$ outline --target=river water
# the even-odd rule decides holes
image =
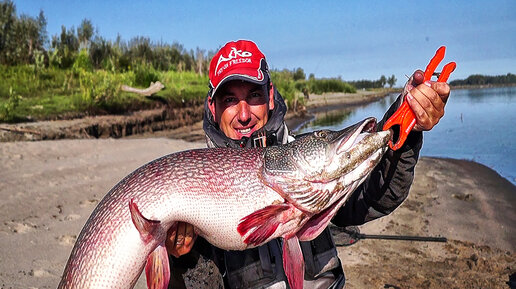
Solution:
[[[493,169],[516,186],[516,87],[502,87],[500,88],[470,89],[452,90],[451,94],[445,109],[445,115],[438,125],[431,131],[424,133],[424,144],[421,152],[421,156],[436,156],[470,160],[481,163]],[[350,125],[371,116],[381,119],[384,113],[395,99],[396,95],[391,95],[377,102],[362,106],[350,111],[335,111],[319,113],[314,120],[305,125],[296,132],[300,133],[320,129],[328,129],[337,130]]]

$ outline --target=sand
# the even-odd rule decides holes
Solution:
[[[441,288],[445,286],[452,288],[506,288],[511,275],[515,278],[516,266],[515,246],[516,242],[516,187],[489,168],[470,161],[430,158],[422,158],[416,168],[416,176],[409,198],[393,214],[360,227],[361,233],[395,235],[442,236],[448,238],[448,243],[438,243],[380,240],[361,240],[350,246],[339,246],[338,250],[348,279],[347,288]],[[97,203],[118,181],[138,167],[162,155],[186,149],[204,147],[203,141],[191,142],[169,138],[151,137],[126,139],[91,139],[0,143],[0,288],[56,288],[76,237]],[[141,279],[136,288],[146,288]],[[337,233],[336,243],[344,242]]]

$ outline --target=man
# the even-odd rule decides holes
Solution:
[[[204,127],[208,147],[253,147],[285,144],[289,141],[288,129],[284,121],[286,107],[282,98],[271,82],[267,63],[263,54],[253,42],[244,40],[227,43],[212,59],[209,70],[210,88],[205,104]],[[417,122],[402,148],[396,151],[389,150],[364,183],[358,187],[347,202],[339,211],[332,222],[339,226],[359,225],[390,213],[406,199],[413,177],[413,172],[422,143],[422,131],[432,129],[444,114],[444,107],[450,91],[447,83],[423,82],[423,71],[416,71],[406,87],[408,94],[407,99],[416,116]],[[171,288],[180,288],[185,286],[184,278],[190,276],[213,276],[214,269],[207,264],[214,264],[219,272],[214,280],[222,280],[219,285],[228,288],[288,288],[281,260],[281,239],[274,240],[257,248],[241,251],[224,251],[210,245],[200,237],[197,241],[192,225],[182,223],[169,231],[166,245],[170,254],[177,258],[172,258],[172,269]],[[305,264],[304,288],[343,288],[346,280],[330,233],[327,229],[313,241],[301,243]],[[382,128],[384,121],[389,118],[401,103],[401,95],[385,115],[377,127]],[[207,287],[218,287],[213,280]]]

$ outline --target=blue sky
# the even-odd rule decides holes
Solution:
[[[216,50],[230,40],[243,39],[253,39],[265,54],[271,67],[277,69],[302,67],[307,74],[314,73],[316,77],[341,77],[345,80],[377,79],[382,75],[396,75],[399,85],[417,68],[424,68],[439,46],[447,45],[447,53],[443,64],[449,61],[457,61],[457,68],[449,80],[465,78],[472,74],[497,75],[516,72],[516,0],[474,1],[333,1],[176,1],[153,0],[141,1],[130,1],[24,0],[15,2],[18,14],[37,16],[41,8],[48,20],[47,31],[50,36],[59,34],[62,24],[68,28],[79,26],[83,18],[90,19],[100,35],[113,41],[119,33],[124,41],[136,36],[146,36],[155,42],[179,43],[188,49]]]

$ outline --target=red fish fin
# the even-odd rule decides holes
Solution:
[[[147,288],[152,289],[167,289],[170,279],[170,272],[169,261],[167,252],[166,248],[162,242],[148,257],[145,268],[147,284]]]
[[[307,223],[296,233],[300,241],[310,241],[316,238],[328,225],[331,220],[348,198],[347,194],[337,202],[332,205],[321,212],[311,217]]]
[[[237,229],[241,236],[245,236],[248,232],[249,234],[244,241],[246,244],[259,245],[265,241],[274,233],[278,226],[282,223],[281,213],[291,208],[291,206],[287,204],[280,204],[276,205],[271,205],[257,211],[241,219]]]
[[[303,287],[304,274],[305,270],[304,265],[304,261],[300,245],[297,236],[292,237],[284,240],[283,245],[283,266],[289,285],[291,289],[302,289]]]
[[[335,214],[329,214],[331,212],[327,209],[312,217],[296,234],[301,241],[309,241],[315,239],[327,226]]]
[[[161,221],[151,220],[144,217],[139,210],[135,202],[134,202],[132,198],[129,202],[129,209],[131,214],[131,218],[136,228],[139,232],[141,237],[144,242],[148,242],[152,237],[153,233],[159,225]]]

